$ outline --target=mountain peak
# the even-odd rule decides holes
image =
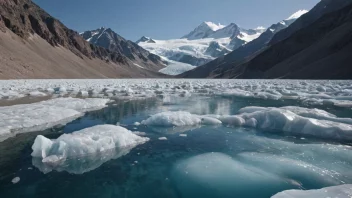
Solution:
[[[300,10],[298,11],[293,14],[288,18],[285,20],[290,20],[297,19],[302,16],[302,15],[307,13],[309,11],[307,10]]]
[[[204,24],[207,25],[211,30],[216,31],[225,27],[225,25],[219,24],[221,23],[216,24],[212,22],[206,21],[201,24],[202,25]]]
[[[138,44],[142,42],[151,43],[157,43],[152,39],[149,37],[143,36],[138,40],[135,42]]]

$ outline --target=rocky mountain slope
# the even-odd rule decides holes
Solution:
[[[279,42],[271,46],[249,62],[243,65],[245,69],[244,73],[239,76],[242,78],[281,78],[304,79],[351,79],[352,69],[351,65],[352,59],[351,55],[352,49],[352,3],[342,9],[327,14],[323,16],[310,25],[299,30],[286,39]],[[228,76],[233,78],[233,73]]]
[[[343,7],[342,9],[329,12],[324,11],[322,14],[320,9],[313,9],[308,13],[304,15],[290,26],[298,27],[301,21],[311,21],[310,16],[322,16],[310,24],[300,28],[285,39],[278,41],[271,41],[269,45],[253,54],[241,59],[236,58],[232,59],[233,54],[228,55],[220,59],[213,61],[212,65],[203,70],[196,70],[186,73],[184,77],[197,77],[195,71],[207,77],[230,78],[280,78],[303,79],[350,79],[352,71],[350,64],[352,60],[350,53],[352,49],[352,2],[346,6],[346,1],[320,1],[328,4],[323,7]],[[319,3],[315,8],[320,7]],[[284,30],[277,34],[281,34]]]
[[[230,44],[238,45],[238,43],[242,44],[236,49],[227,55],[214,60],[206,64],[189,71],[181,75],[181,77],[194,78],[206,78],[210,77],[217,78],[223,77],[227,74],[227,70],[240,69],[233,66],[237,65],[248,59],[248,57],[252,56],[264,49],[276,33],[288,27],[298,18],[303,14],[307,12],[300,10],[292,15],[288,18],[284,20],[272,25],[267,29],[257,38],[247,43],[241,43],[242,40],[239,39],[244,34],[248,34],[249,33],[244,31],[239,35],[232,39]],[[235,39],[238,39],[236,43],[232,43]]]
[[[51,16],[30,0],[0,0],[0,53],[0,78],[4,79],[13,78],[95,78],[118,77],[156,77],[161,76],[157,72],[135,66],[124,54],[97,46],[91,44],[86,41],[76,32],[67,28],[59,21]],[[155,67],[162,68],[162,63],[160,60]]]
[[[102,47],[112,52],[116,52],[125,56],[130,61],[134,64],[153,71],[157,71],[165,67],[165,66],[160,57],[156,55],[152,54],[148,51],[144,49],[137,44],[131,41],[125,39],[116,33],[112,29],[103,27],[98,29],[90,31],[86,31],[80,34],[85,40],[94,45]]]
[[[303,17],[299,18],[294,24],[290,25],[290,27],[282,31],[275,35],[273,39],[271,40],[270,45],[272,45],[287,38],[300,29],[308,26],[321,17],[327,13],[335,11],[340,9],[348,5],[352,2],[351,0],[320,0],[320,2],[308,13]]]

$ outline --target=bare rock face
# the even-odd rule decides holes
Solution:
[[[0,31],[5,32],[6,32],[6,30],[4,22],[0,14]]]

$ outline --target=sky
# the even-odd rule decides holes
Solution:
[[[292,14],[301,9],[310,9],[320,1],[318,0],[98,0],[32,0],[36,3],[50,14],[61,21],[68,27],[79,32],[96,29],[100,27],[108,27],[127,39],[134,41],[138,40],[142,36],[147,36],[156,39],[173,39],[182,37],[191,31],[204,21],[209,21],[226,25],[231,23],[235,23],[241,27],[246,28],[255,28],[259,26],[269,27],[271,25],[289,17]]]

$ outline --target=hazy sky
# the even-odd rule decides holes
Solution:
[[[87,30],[97,29],[102,26],[109,27],[122,36],[126,38],[134,41],[144,35],[157,39],[164,39],[179,38],[191,31],[203,21],[211,21],[216,23],[227,24],[233,22],[244,28],[254,28],[258,26],[263,26],[267,27],[288,17],[295,12],[301,9],[311,9],[320,0],[98,0],[33,0],[50,14],[62,21],[66,26],[79,32]]]

